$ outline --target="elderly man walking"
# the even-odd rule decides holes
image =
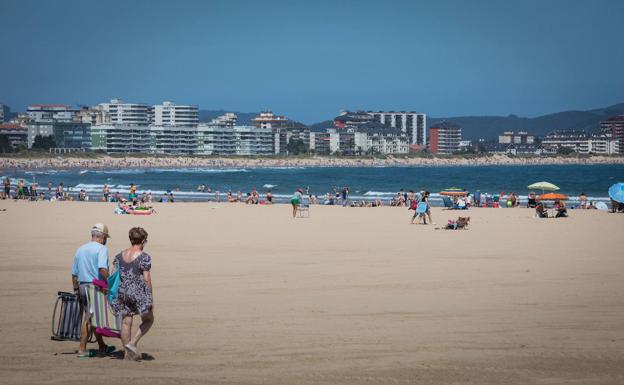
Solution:
[[[109,275],[109,267],[108,250],[106,246],[107,240],[110,237],[108,227],[102,223],[97,223],[91,229],[91,241],[79,247],[75,254],[72,267],[72,281],[74,292],[78,297],[84,312],[83,321],[81,327],[80,343],[78,354],[79,357],[89,357],[89,353],[87,350],[87,343],[90,330],[90,314],[87,305],[88,286],[93,284],[93,279],[107,279]],[[104,355],[114,350],[114,347],[109,347],[105,344],[101,335],[96,334],[96,339],[99,346],[99,354]]]

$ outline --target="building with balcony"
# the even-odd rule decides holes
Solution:
[[[507,131],[498,136],[498,143],[503,144],[534,144],[534,136],[529,134],[525,131],[519,131],[516,133],[512,131]]]
[[[417,144],[425,147],[427,143],[426,118],[426,114],[412,111],[401,111],[397,112],[393,111],[367,111],[368,114],[373,116],[374,120],[388,127],[400,129],[402,132],[407,134],[408,138],[409,144]]]
[[[435,154],[439,154],[446,155],[455,153],[460,150],[460,143],[462,139],[461,128],[457,125],[446,122],[441,122],[441,123],[430,128],[429,137],[430,151]]]
[[[119,99],[113,99],[108,103],[102,103],[98,105],[104,112],[110,116],[110,124],[129,125],[142,125],[147,126],[150,121],[150,115],[149,113],[150,109],[146,104],[126,103]]]
[[[624,152],[624,115],[619,115],[617,116],[613,116],[604,121],[600,123],[601,132],[605,134],[611,135],[611,137],[619,142],[619,146],[620,152]]]
[[[558,152],[562,149],[567,149],[580,154],[590,154],[611,155],[620,153],[620,142],[607,133],[591,133],[584,131],[554,131],[542,139],[542,146],[545,152],[553,154]]]
[[[28,147],[28,129],[25,127],[18,124],[4,123],[0,123],[0,137],[6,137],[7,142],[12,149],[16,149],[20,147]]]
[[[284,116],[279,116],[272,113],[273,112],[269,110],[262,112],[252,120],[252,126],[259,128],[283,128],[289,126],[289,119]]]
[[[159,105],[155,105],[150,108],[150,123],[157,126],[180,126],[191,127],[196,126],[199,122],[198,106],[194,105],[178,105],[170,101],[166,101]]]
[[[69,105],[63,104],[34,104],[27,107],[27,113],[31,120],[35,122],[72,122],[74,119],[74,115],[79,111],[73,108]]]
[[[0,123],[8,123],[11,119],[11,114],[9,106],[8,106],[4,104],[0,104]]]
[[[102,151],[111,154],[140,153],[149,153],[152,142],[150,134],[150,126],[142,125],[103,124],[91,126],[92,151]]]
[[[197,128],[192,126],[169,126],[151,125],[149,128],[149,153],[156,154],[185,155],[192,155],[197,153]]]
[[[91,140],[91,123],[67,122],[55,122],[53,125],[53,134],[57,148],[62,149],[73,149],[90,150],[92,145]]]
[[[87,107],[85,106],[80,108],[74,116],[74,122],[87,123],[93,125],[107,124],[111,124],[110,115],[104,110],[102,106]]]
[[[238,118],[236,114],[230,112],[212,119],[212,120],[207,124],[211,126],[228,127],[234,127],[236,124]]]
[[[314,145],[310,148],[314,150],[315,154],[322,155],[330,155],[334,154],[339,151],[340,135],[336,132],[328,132],[321,133],[314,133],[313,137],[313,141]]]
[[[54,136],[54,121],[36,121],[30,120],[24,125],[27,129],[27,144],[28,148],[31,148],[34,142],[35,137],[40,136]]]

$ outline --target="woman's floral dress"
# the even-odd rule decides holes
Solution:
[[[111,303],[114,313],[123,315],[139,315],[144,314],[150,311],[153,303],[152,293],[148,285],[143,278],[143,272],[151,270],[151,258],[146,252],[141,252],[141,254],[130,263],[125,262],[122,257],[122,253],[116,255],[114,261],[115,269],[120,269],[120,282],[118,295]]]

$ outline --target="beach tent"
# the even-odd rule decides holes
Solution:
[[[548,193],[540,195],[537,199],[540,200],[567,200],[568,198],[568,196],[563,194],[555,193]]]
[[[624,183],[620,182],[611,186],[608,191],[609,197],[613,200],[620,203],[624,203]]]
[[[559,187],[551,183],[544,181],[540,182],[536,182],[526,187],[529,189],[534,190],[542,190],[542,192],[547,191],[556,191],[560,189]]]
[[[455,187],[451,187],[440,192],[440,195],[447,196],[463,196],[467,195],[467,193],[465,189],[463,189]]]

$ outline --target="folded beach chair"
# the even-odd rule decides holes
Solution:
[[[80,337],[82,317],[83,312],[77,296],[75,294],[59,291],[53,310],[52,319],[52,334],[51,339],[58,341],[79,341]]]
[[[121,323],[121,317],[115,315],[109,303],[108,295],[103,290],[106,286],[102,284],[88,285],[88,299],[87,304],[91,318],[91,324],[94,328],[96,333],[106,337],[120,337]],[[94,281],[99,282],[99,280]]]
[[[450,197],[446,196],[442,196],[444,207],[448,209],[453,209],[453,203]]]

